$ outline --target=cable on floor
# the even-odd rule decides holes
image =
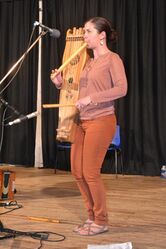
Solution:
[[[38,249],[41,249],[43,245],[43,241],[52,242],[60,242],[64,240],[65,240],[65,236],[61,234],[48,231],[43,231],[27,232],[19,231],[7,228],[4,227],[1,221],[0,222],[0,240],[12,238],[15,238],[19,236],[28,236],[34,239],[39,240],[40,240],[40,247],[39,245]],[[53,237],[52,239],[48,237]],[[55,239],[54,239],[55,237],[59,237]]]
[[[17,201],[11,201],[9,202],[4,203],[6,202],[4,202],[0,203],[0,207],[5,207],[3,208],[10,209],[8,211],[1,213],[0,214],[1,215],[8,213],[21,208],[24,207],[22,205],[17,203]]]

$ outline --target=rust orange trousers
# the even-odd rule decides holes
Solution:
[[[108,217],[106,205],[106,195],[104,185],[101,179],[101,169],[108,147],[112,140],[115,133],[116,127],[116,118],[114,114],[106,116],[97,118],[93,120],[81,121],[77,127],[75,139],[71,149],[71,169],[72,173],[75,178],[80,191],[85,202],[86,207],[88,211],[88,218],[92,220],[99,225],[106,225],[108,222]]]

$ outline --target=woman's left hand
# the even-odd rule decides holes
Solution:
[[[79,110],[83,108],[91,103],[91,99],[90,96],[87,96],[87,97],[79,99],[76,103],[75,106],[76,104],[76,106]]]

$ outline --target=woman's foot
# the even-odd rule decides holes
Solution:
[[[90,223],[92,224],[89,224],[89,226],[85,226],[81,227],[80,228],[77,232],[79,235],[86,236],[92,236],[100,234],[108,231],[108,226],[104,225],[98,225],[94,223]]]
[[[79,232],[80,229],[85,228],[89,226],[93,223],[93,221],[89,219],[87,219],[83,224],[79,225],[78,225],[74,228],[73,232]]]

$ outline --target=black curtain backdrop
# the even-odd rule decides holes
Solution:
[[[47,0],[43,0],[43,23],[47,26],[56,28],[61,31],[61,37],[58,39],[53,39],[48,35],[43,38],[42,55],[42,99],[43,103],[58,103],[59,91],[55,89],[49,78],[51,70],[60,66],[64,49],[66,32],[68,28],[83,26],[84,22],[91,17],[96,16],[102,16],[111,20],[114,27],[117,31],[119,35],[119,39],[116,45],[112,49],[120,55],[124,62],[125,67],[128,80],[128,95],[124,98],[116,101],[116,111],[121,130],[125,172],[128,174],[138,174],[155,176],[160,174],[161,165],[166,163],[166,155],[165,151],[166,137],[165,126],[166,128],[166,10],[166,0],[160,0]],[[28,1],[2,1],[0,4],[0,27],[2,38],[0,45],[1,62],[0,71],[1,79],[9,67],[25,49],[33,24],[38,12],[37,1]],[[5,137],[2,148],[1,157],[2,162],[18,164],[33,165],[34,161],[34,151],[35,121],[30,120],[15,127],[5,128]],[[37,52],[33,51],[22,68],[16,80],[12,84],[2,95],[22,112],[27,113],[33,111],[36,101]],[[56,158],[56,139],[55,141],[58,114],[58,110],[54,109],[43,109],[43,127],[42,131],[43,143],[44,167],[54,167]],[[1,107],[1,113],[5,108]]]
[[[24,53],[26,51],[32,30],[34,21],[38,18],[38,1],[28,0],[21,1],[17,0],[13,1],[0,1],[0,31],[1,35],[0,44],[0,56],[1,60],[0,67],[0,78],[1,80]],[[30,52],[25,59],[19,72],[10,85],[4,91],[4,87],[8,84],[18,67],[10,75],[0,86],[0,92],[3,91],[0,96],[17,110],[24,115],[32,112],[36,110],[37,75],[37,68],[38,48],[34,47]],[[4,163],[29,165],[33,165],[34,157],[35,131],[35,120],[30,120],[27,122],[22,122],[21,124],[5,127],[2,148],[0,156],[0,161]],[[5,115],[6,123],[15,119],[18,117],[8,108]],[[2,125],[2,120],[5,109],[5,105],[1,105],[0,111],[1,123]],[[1,137],[3,135],[1,124]],[[36,32],[33,37],[33,42],[36,35]]]

